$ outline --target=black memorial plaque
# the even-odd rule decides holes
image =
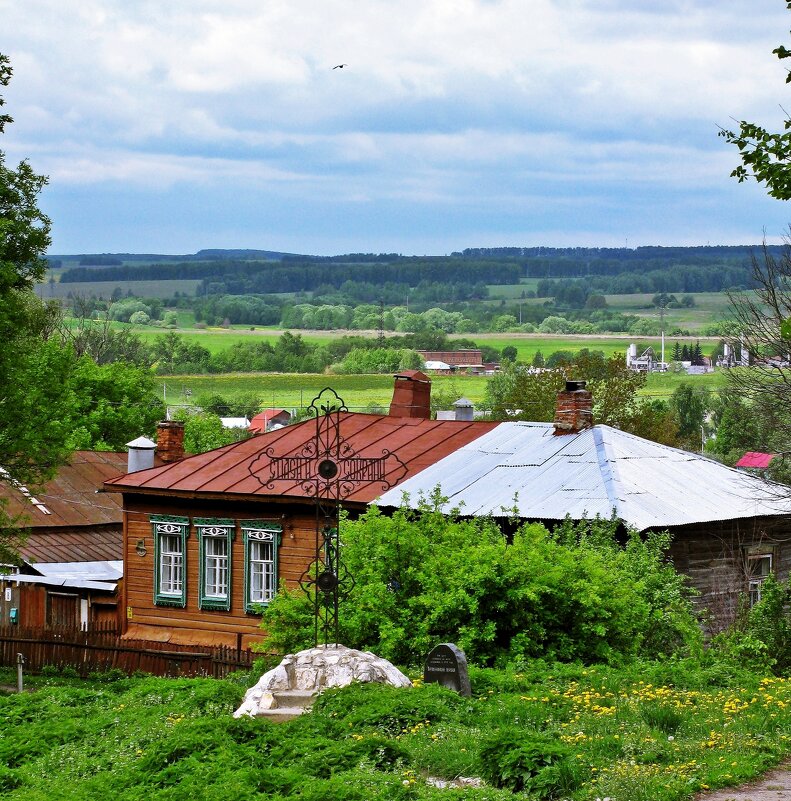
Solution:
[[[466,697],[471,697],[471,687],[469,679],[466,656],[463,651],[453,644],[445,643],[437,646],[430,652],[426,659],[424,669],[424,683],[436,683],[453,690]]]

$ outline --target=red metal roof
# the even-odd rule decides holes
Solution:
[[[127,491],[225,494],[263,496],[312,497],[311,489],[292,479],[278,479],[267,486],[274,457],[298,457],[304,455],[304,449],[316,436],[316,420],[308,420],[301,423],[201,454],[164,466],[136,472],[105,482],[107,490]],[[392,457],[386,458],[384,478],[393,486],[420,471],[497,426],[495,422],[438,421],[344,412],[339,415],[340,436],[359,458],[370,459],[395,454],[405,467]],[[347,500],[365,503],[377,497],[386,488],[381,480],[357,483]],[[311,464],[310,475],[316,475],[316,464]]]
[[[0,479],[0,495],[8,501],[8,509],[11,515],[24,515],[24,524],[32,529],[67,526],[91,526],[111,524],[120,525],[122,520],[121,499],[112,495],[96,494],[102,487],[104,481],[124,473],[127,468],[127,453],[76,451],[69,463],[59,468],[57,475],[39,490],[26,492],[24,488]]]
[[[266,431],[268,425],[271,420],[282,415],[286,415],[288,420],[292,416],[287,410],[279,409],[267,409],[255,415],[251,420],[248,430],[254,432],[262,432]]]
[[[771,462],[774,458],[776,454],[772,454],[759,452],[746,452],[734,466],[737,468],[757,468],[764,469],[768,468]]]

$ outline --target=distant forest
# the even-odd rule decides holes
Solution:
[[[517,284],[524,279],[582,279],[593,293],[624,294],[643,292],[698,292],[750,286],[751,260],[759,246],[710,246],[704,247],[641,247],[634,249],[586,248],[478,248],[438,257],[407,257],[396,254],[350,254],[327,257],[316,257],[261,251],[230,251],[207,250],[190,257],[146,257],[154,263],[137,264],[126,253],[79,257],[81,266],[63,270],[60,282],[133,281],[179,279],[201,279],[198,295],[231,295],[306,292],[325,294],[328,289],[340,290],[345,284],[368,284],[375,288],[372,296],[355,300],[394,302],[410,287],[431,284],[474,288],[449,295],[456,300],[480,297],[479,286]],[[386,283],[392,287],[393,300],[381,297],[381,286]],[[779,255],[782,246],[769,246],[770,254]],[[545,294],[551,294],[551,285],[544,284]],[[110,258],[123,263],[108,265]]]

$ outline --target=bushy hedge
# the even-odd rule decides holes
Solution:
[[[618,524],[612,521],[567,522],[551,532],[541,524],[523,524],[507,539],[495,520],[447,516],[426,505],[417,514],[403,508],[387,517],[374,507],[356,521],[343,521],[343,558],[356,584],[340,610],[341,640],[349,646],[372,650],[398,664],[419,664],[427,652],[439,642],[454,641],[478,664],[522,664],[535,656],[559,661],[612,662],[636,655],[659,655],[699,648],[699,633],[683,581],[663,556],[669,536],[629,534],[624,544],[617,543]],[[265,613],[263,625],[268,630],[267,650],[292,651],[311,644],[313,629],[310,602],[301,590],[281,590]]]

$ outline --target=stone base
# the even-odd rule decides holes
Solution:
[[[383,683],[401,687],[411,687],[411,681],[388,661],[380,658],[369,652],[362,652],[339,645],[327,645],[310,649],[286,656],[278,666],[264,674],[255,686],[248,690],[242,703],[233,716],[273,716],[274,710],[295,709],[297,705],[290,702],[297,700],[311,699],[325,688],[346,686],[354,681]],[[310,706],[307,702],[301,705],[300,711]],[[282,717],[283,712],[278,712],[277,716]]]

